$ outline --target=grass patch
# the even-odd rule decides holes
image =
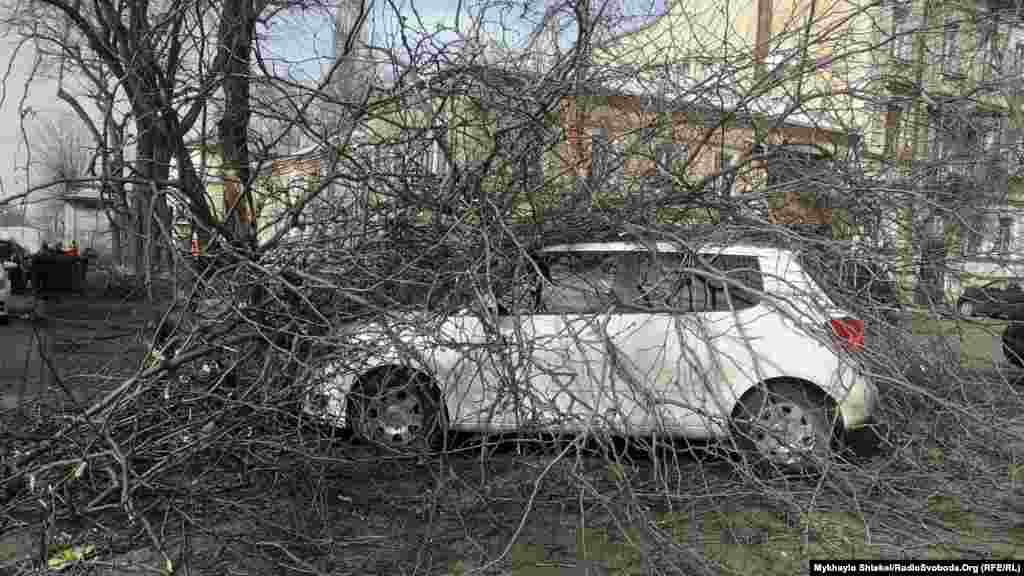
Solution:
[[[987,528],[979,527],[978,515],[964,506],[960,498],[954,495],[943,494],[930,496],[927,501],[927,509],[931,516],[938,519],[955,531],[952,538],[955,543],[939,543],[928,545],[925,549],[925,558],[930,559],[942,560],[964,558],[964,549],[969,549],[997,559],[1015,559],[1024,558],[1024,526],[1017,526],[1005,531],[994,531]]]
[[[639,549],[628,542],[614,540],[605,529],[596,528],[577,531],[577,558],[582,561],[599,563],[605,566],[611,575],[626,576],[638,575],[643,573],[641,569],[642,557]],[[633,530],[629,537],[632,542],[638,542],[638,535]]]
[[[516,576],[555,576],[561,573],[561,568],[558,564],[551,561],[546,547],[544,545],[516,542],[510,551],[510,559],[512,566],[512,574]]]
[[[973,532],[976,519],[975,514],[965,508],[958,497],[950,495],[935,495],[930,497],[927,502],[928,510],[944,522],[955,527],[959,530],[966,533]]]
[[[542,576],[563,574],[566,567],[576,564],[583,565],[601,565],[608,574],[615,576],[630,576],[642,574],[642,555],[639,549],[627,541],[616,539],[604,528],[587,528],[575,532],[575,558],[559,561],[558,553],[542,545],[531,543],[516,543],[510,551],[510,559],[512,566],[512,573],[516,576]],[[631,541],[637,542],[637,533],[631,529]]]
[[[912,333],[921,336],[959,336],[981,334],[989,336],[1000,335],[1007,325],[1008,321],[996,319],[968,319],[938,318],[925,314],[915,314],[910,317],[909,327]]]
[[[869,559],[882,557],[880,547],[866,543],[866,533],[863,522],[852,514],[840,512],[817,512],[789,518],[778,512],[753,510],[727,513],[717,512],[704,516],[698,545],[706,556],[722,565],[726,572],[738,574],[788,575],[800,573],[802,561],[810,558]],[[661,527],[669,531],[676,542],[684,545],[690,538],[691,526],[686,516],[679,514],[665,514],[659,520]]]
[[[959,344],[961,366],[968,368],[990,368],[1001,360],[996,354],[997,342],[1007,325],[1007,321],[995,319],[970,319],[938,318],[924,312],[913,312],[909,319],[908,328],[913,336],[956,338]]]
[[[756,509],[731,512],[708,512],[693,522],[686,513],[662,513],[655,522],[680,546],[693,546],[709,560],[720,565],[722,574],[756,574],[768,576],[787,576],[801,572],[804,561],[813,558],[857,559],[879,559],[893,556],[893,544],[869,543],[864,522],[855,514],[844,512],[818,512],[796,515]],[[518,543],[511,550],[512,575],[521,576],[544,576],[563,573],[571,566],[601,565],[604,573],[615,576],[632,576],[646,573],[641,550],[623,538],[614,537],[607,529],[595,527],[576,532],[575,547],[568,559],[542,544]],[[977,528],[977,515],[964,507],[955,495],[935,495],[927,500],[926,514],[949,527],[948,539],[920,545],[912,555],[929,559],[959,559],[968,551],[997,559],[1016,559],[1024,556],[1024,526],[999,535],[993,530]],[[450,570],[450,574],[458,574],[460,567]]]

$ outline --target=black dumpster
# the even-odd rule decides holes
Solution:
[[[31,271],[33,287],[38,292],[81,292],[85,287],[85,281],[88,268],[88,258],[60,253],[47,252],[37,254],[32,257]]]

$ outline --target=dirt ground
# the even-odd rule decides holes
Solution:
[[[444,458],[417,461],[393,460],[314,426],[270,426],[225,435],[226,450],[213,450],[139,480],[136,498],[180,574],[292,574],[620,574],[681,573],[794,574],[803,572],[806,558],[870,557],[957,558],[972,555],[1024,559],[1024,449],[1007,441],[1004,432],[970,426],[954,411],[931,414],[875,455],[841,465],[823,480],[755,479],[738,472],[736,460],[705,451],[645,452],[591,441],[578,451],[570,445],[503,441],[482,447],[476,438],[456,437],[467,448]],[[41,304],[49,313],[52,332],[21,318],[0,329],[0,430],[9,444],[52,433],[38,418],[88,402],[137,370],[144,351],[140,330],[159,310],[115,301],[64,297]],[[115,506],[86,518],[64,515],[50,518],[49,556],[92,545],[92,560],[76,564],[79,573],[126,574],[125,565],[164,567],[166,560],[151,544],[144,527]],[[21,573],[38,551],[44,515],[31,496],[0,515],[0,575]],[[59,383],[39,376],[45,356],[55,362]],[[1003,384],[989,383],[993,399],[1010,392]],[[252,417],[272,420],[272,412],[262,411]],[[40,337],[48,354],[37,352]],[[29,311],[28,300],[16,306]]]
[[[7,325],[0,327],[0,406],[6,409],[19,408],[40,398],[56,396],[55,401],[69,401],[67,397],[60,399],[58,379],[64,382],[77,401],[85,401],[106,387],[112,380],[130,373],[136,368],[144,350],[141,337],[145,323],[160,311],[136,302],[130,303],[71,295],[55,296],[38,299],[31,296],[14,295],[9,303],[11,317]],[[53,363],[57,373],[57,380],[45,367],[48,360]],[[45,318],[37,321],[30,318],[34,313]]]

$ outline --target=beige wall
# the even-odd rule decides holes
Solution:
[[[111,227],[107,215],[102,210],[98,210],[76,203],[64,203],[64,231],[62,239],[66,244],[77,240],[80,250],[91,248],[104,255],[109,255],[112,251]]]

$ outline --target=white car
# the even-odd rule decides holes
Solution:
[[[857,361],[864,348],[864,322],[837,308],[801,266],[796,253],[757,245],[702,246],[695,250],[671,243],[600,242],[549,246],[520,262],[511,278],[477,300],[490,303],[447,315],[420,313],[346,326],[344,349],[314,365],[303,411],[332,424],[349,427],[360,437],[400,451],[427,448],[447,429],[491,432],[521,429],[576,433],[599,429],[627,435],[660,434],[701,438],[734,436],[740,448],[767,462],[790,467],[827,454],[837,433],[869,425],[878,394]]]

